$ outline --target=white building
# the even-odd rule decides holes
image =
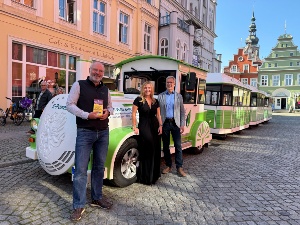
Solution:
[[[160,6],[160,16],[158,50],[158,55],[166,56],[181,60],[209,71],[210,72],[220,72],[221,68],[221,55],[216,54],[214,47],[214,38],[218,37],[215,33],[216,21],[216,12],[217,0],[162,0]]]

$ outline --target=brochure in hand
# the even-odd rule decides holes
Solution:
[[[101,99],[94,99],[94,103],[93,112],[98,112],[98,115],[101,116],[103,115],[103,100]]]

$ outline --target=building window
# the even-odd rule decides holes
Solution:
[[[180,42],[181,41],[177,40],[176,45],[176,59],[179,60],[180,58]]]
[[[76,7],[76,0],[59,0],[59,14],[60,18],[67,21],[71,23],[75,23],[76,21],[75,22],[76,15],[75,17]]]
[[[299,61],[295,64],[298,66],[300,66],[300,62]]]
[[[93,31],[100,34],[105,34],[105,27],[106,9],[106,5],[104,2],[96,0],[94,0],[93,13]]]
[[[248,84],[248,78],[241,78],[241,82],[244,84]]]
[[[188,45],[184,44],[182,54],[182,60],[185,61],[186,61],[187,50],[187,46]]]
[[[34,2],[34,0],[13,0],[11,1],[16,2],[27,6],[33,8],[35,7]]]
[[[268,67],[270,68],[271,67],[271,63],[268,63]]]
[[[276,63],[275,62],[274,67],[278,67],[278,63]]]
[[[273,75],[272,78],[272,86],[280,86],[279,83],[280,79],[280,75]]]
[[[278,54],[275,54],[276,59],[278,56]]]
[[[76,79],[76,65],[77,57],[63,53],[52,51],[54,50],[43,49],[39,47],[12,42],[12,57],[11,61],[12,65],[12,97],[28,96],[31,98],[37,98],[40,91],[39,83],[43,80],[48,83],[48,88],[53,94],[57,85],[64,88],[65,88],[67,94]],[[56,77],[56,73],[59,75]]]
[[[293,52],[290,52],[290,56],[293,56],[294,55]]]
[[[285,86],[291,86],[292,84],[292,74],[286,74],[285,77]]]
[[[119,42],[126,44],[128,43],[128,36],[129,20],[129,16],[125,14],[122,12],[120,13],[119,30]]]
[[[268,75],[262,75],[261,78],[261,86],[268,86]]]
[[[298,74],[297,77],[298,85],[300,85],[300,74]]]
[[[161,48],[160,55],[163,56],[168,56],[168,39],[164,38],[165,39],[162,39],[160,47]]]
[[[144,50],[150,52],[151,48],[150,50],[151,46],[151,26],[150,26],[147,24],[145,24],[144,31]]]
[[[146,0],[147,3],[151,5],[152,5],[152,0]]]
[[[237,72],[237,65],[232,65],[231,72]]]
[[[257,78],[251,78],[250,81],[251,86],[257,87]]]
[[[293,62],[290,62],[290,66],[293,66]]]
[[[249,72],[249,65],[248,64],[244,64],[243,67],[244,67],[244,71],[247,70],[245,71]]]

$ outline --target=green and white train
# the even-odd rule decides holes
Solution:
[[[186,114],[186,126],[185,131],[182,135],[182,149],[191,149],[196,153],[201,153],[208,144],[212,138],[209,125],[206,121],[206,114],[204,108],[206,80],[207,72],[201,69],[177,60],[168,57],[154,56],[149,56],[140,56],[128,59],[121,62],[116,65],[120,72],[116,79],[117,91],[111,91],[114,114],[110,116],[109,128],[110,132],[108,153],[105,165],[105,178],[109,179],[116,185],[122,187],[132,184],[136,181],[136,165],[138,160],[139,150],[137,142],[138,136],[134,134],[131,128],[132,124],[132,119],[131,117],[133,100],[139,95],[142,83],[148,80],[153,81],[156,97],[160,93],[166,90],[166,76],[174,76],[176,79],[176,84],[175,91],[181,93],[183,97]],[[63,94],[55,97],[48,103],[40,119],[33,119],[31,124],[36,133],[30,137],[30,146],[26,148],[26,156],[33,159],[38,159],[44,170],[53,175],[59,175],[67,172],[71,173],[74,162],[76,130],[75,116],[69,113],[66,109],[67,94]],[[84,74],[88,74],[88,69],[91,62],[80,61],[78,67],[87,69]],[[174,147],[171,140],[170,152],[174,152]],[[91,154],[88,174],[90,172],[92,159]],[[82,75],[79,79],[86,79]]]
[[[253,125],[257,125],[260,123],[268,121],[272,118],[272,110],[269,104],[270,103],[268,95],[254,87],[244,84],[238,80],[221,73],[208,73],[206,87],[205,105],[203,109],[207,110],[206,119],[210,127],[210,132],[225,138],[229,134],[243,130]]]

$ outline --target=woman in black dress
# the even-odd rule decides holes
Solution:
[[[162,132],[162,123],[160,115],[160,109],[159,105],[158,100],[154,98],[154,92],[152,83],[149,80],[143,83],[141,88],[141,92],[140,96],[135,99],[133,103],[132,112],[132,117],[133,129],[135,134],[139,134],[139,161],[137,167],[137,181],[141,183],[149,185],[153,184],[157,181],[161,174],[160,170],[161,148],[161,140],[160,136]],[[139,113],[139,120],[138,127],[136,127],[137,122],[136,118],[136,114],[137,110]]]

